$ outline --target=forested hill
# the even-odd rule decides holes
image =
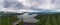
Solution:
[[[49,14],[50,13],[46,14],[38,14],[38,15],[33,18],[35,18],[40,21],[37,22],[37,25],[60,25],[60,13],[58,12],[59,13]]]
[[[60,13],[60,12],[24,12],[20,13],[12,12],[5,12],[4,11],[0,12],[0,13],[4,14],[8,14],[11,13],[9,14],[13,13],[11,14],[21,15],[27,13],[29,14],[27,15],[38,14],[51,14]]]
[[[13,14],[15,13],[10,13],[0,12],[0,25],[13,25],[13,23],[18,21],[17,15]]]

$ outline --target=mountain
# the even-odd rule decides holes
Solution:
[[[26,13],[28,13],[28,15],[37,14],[51,14],[60,13],[60,12],[24,12],[20,13],[12,12],[2,12],[4,11],[0,12],[1,15],[2,13],[5,14],[9,14],[10,13],[18,15],[22,15]]]
[[[36,14],[51,14],[60,13],[58,12],[23,12],[25,13],[29,13],[29,15]]]

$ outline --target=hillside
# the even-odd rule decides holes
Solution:
[[[13,23],[18,21],[19,23],[19,19],[18,19],[16,14],[12,13],[8,13],[0,12],[0,25],[13,25]]]
[[[60,25],[60,13],[55,13],[53,14],[39,14],[35,17],[33,18],[35,18],[40,21],[37,22],[37,25]]]

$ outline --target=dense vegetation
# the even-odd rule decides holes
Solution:
[[[16,15],[12,13],[0,13],[0,25],[12,25],[14,23],[12,22],[18,21],[17,15]],[[21,25],[21,24],[20,23],[20,25]]]
[[[35,18],[40,21],[37,22],[37,25],[60,25],[60,13],[55,13],[53,14],[39,14],[35,17],[33,18]]]

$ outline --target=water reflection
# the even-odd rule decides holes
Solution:
[[[18,15],[18,18],[23,20],[23,22],[29,22],[34,23],[32,22],[36,22],[38,21],[34,18],[37,14],[28,15],[28,13],[26,13],[22,15]]]

